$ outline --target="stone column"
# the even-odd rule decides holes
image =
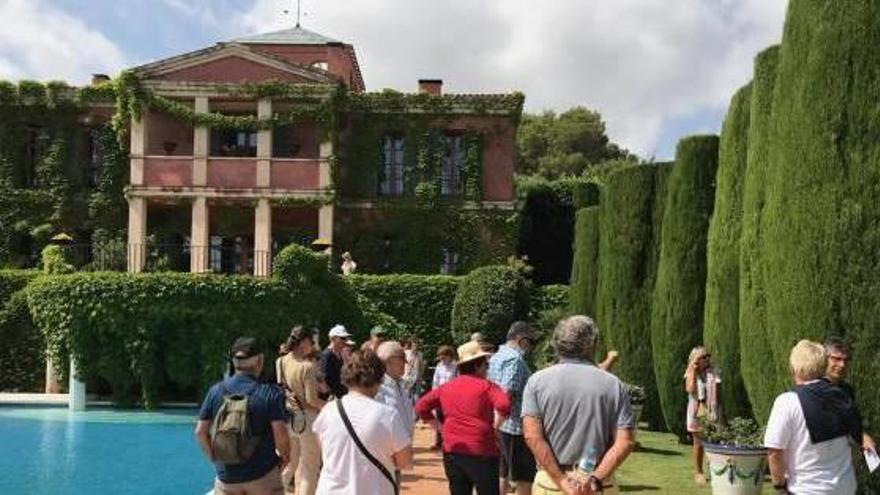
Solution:
[[[332,141],[328,140],[321,143],[319,148],[320,164],[319,186],[322,191],[327,191],[333,188],[329,159],[333,156],[333,145]],[[331,203],[320,207],[319,214],[319,228],[318,237],[331,243],[331,253],[332,251],[333,237],[334,205]]]
[[[270,187],[271,168],[271,161],[273,144],[272,137],[272,129],[258,130],[257,143],[257,169],[256,186],[259,188],[266,188]],[[268,98],[258,99],[258,119],[268,119],[272,117],[272,100]]]
[[[79,380],[77,374],[74,356],[71,356],[70,361],[68,396],[69,402],[69,409],[72,411],[84,411],[86,408],[86,388],[85,383]]]
[[[133,117],[131,122],[130,139],[130,184],[133,186],[139,186],[143,185],[144,169],[144,158],[147,149],[148,137],[147,109],[143,108],[140,117],[137,118]]]
[[[128,197],[129,210],[128,233],[128,272],[133,273],[139,273],[144,270],[146,263],[147,207],[146,198],[140,197]]]
[[[196,126],[194,129],[193,154],[193,177],[192,175],[193,186],[206,186],[207,182],[207,158],[209,154],[209,129],[205,126]],[[199,96],[195,98],[194,109],[195,113],[209,113],[209,101],[207,97]]]
[[[255,211],[254,275],[258,277],[268,277],[271,273],[271,266],[272,258],[271,254],[272,244],[272,212],[271,205],[268,199],[259,199]]]
[[[209,254],[210,253],[209,210],[206,197],[195,197],[192,204],[191,223],[191,264],[190,271],[193,273],[205,273],[210,271]]]

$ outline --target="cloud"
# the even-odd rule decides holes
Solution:
[[[65,13],[42,0],[0,0],[0,78],[9,79],[30,78],[42,80],[64,80],[74,84],[85,84],[92,72],[113,73],[125,67],[125,58],[117,46],[97,30],[91,28],[79,19]]]
[[[522,90],[527,96],[527,110],[564,109],[576,105],[585,105],[603,112],[612,139],[647,157],[656,152],[663,129],[689,117],[722,112],[736,88],[750,80],[754,54],[780,39],[787,0],[677,0],[669,3],[652,0],[549,0],[540,4],[527,0],[448,0],[444,3],[424,0],[324,0],[320,1],[304,1],[304,27],[355,44],[368,87],[373,90],[389,87],[412,91],[419,77],[443,77],[448,91],[469,92]],[[234,20],[246,32],[268,31],[294,22],[280,14],[291,2],[276,0],[256,0],[252,8]],[[719,123],[702,123],[699,128],[717,128]]]

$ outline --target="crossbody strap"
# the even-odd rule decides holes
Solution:
[[[392,485],[394,490],[395,495],[399,494],[399,488],[394,478],[387,468],[372,455],[362,443],[355,431],[342,404],[342,399],[340,398],[334,402],[336,402],[339,413],[348,432],[361,452],[383,475]]]

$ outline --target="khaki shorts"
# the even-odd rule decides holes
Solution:
[[[532,495],[557,495],[563,493],[548,474],[543,470],[539,470],[536,475],[532,488]],[[601,493],[612,494],[618,494],[618,488],[613,475],[607,483],[609,486]]]
[[[284,490],[282,485],[281,476],[278,468],[273,468],[270,472],[258,479],[246,482],[238,483],[225,483],[216,478],[213,492],[215,495],[270,495],[283,494]]]

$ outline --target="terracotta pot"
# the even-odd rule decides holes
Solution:
[[[747,448],[733,447],[709,443],[704,443],[705,450],[709,465],[708,473],[711,481],[712,493],[716,495],[755,495],[761,493],[766,467],[766,450],[762,448]]]

